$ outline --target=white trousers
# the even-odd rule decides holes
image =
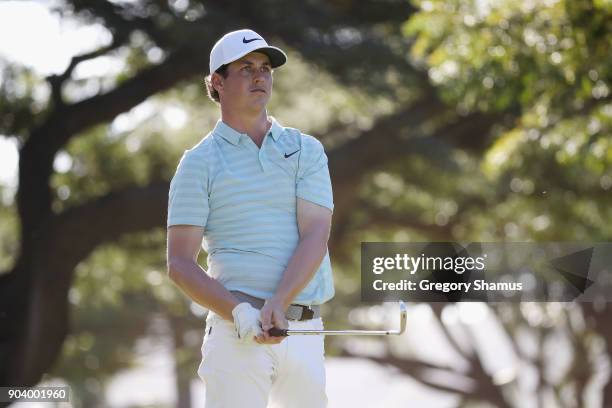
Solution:
[[[327,406],[327,398],[325,389],[324,348],[324,336],[288,336],[281,344],[263,345],[253,342],[246,344],[239,342],[232,322],[225,320],[210,311],[207,321],[206,332],[202,347],[202,360],[197,373],[205,383],[206,391],[205,408],[318,408]],[[289,321],[289,329],[324,329],[321,318],[304,321]]]

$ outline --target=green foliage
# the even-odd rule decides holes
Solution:
[[[612,126],[610,36],[612,29],[612,2],[604,0],[484,1],[414,0],[420,10],[405,23],[404,32],[412,44],[410,62],[423,68],[451,112],[512,112],[517,120],[496,130],[490,144],[482,151],[468,153],[453,147],[451,153],[435,152],[442,158],[411,155],[396,161],[381,160],[381,167],[365,176],[347,222],[350,232],[342,244],[342,263],[333,255],[338,294],[328,316],[345,322],[350,306],[358,302],[360,241],[426,241],[446,238],[467,241],[528,240],[609,240],[612,235],[610,192],[612,186]],[[176,357],[185,379],[192,375],[203,323],[192,311],[190,302],[165,278],[165,229],[124,237],[100,248],[76,268],[76,280],[70,291],[72,329],[54,374],[66,378],[77,391],[84,406],[92,406],[108,380],[118,371],[134,365],[136,342],[149,334],[192,338],[177,348]],[[110,124],[101,125],[73,138],[67,148],[56,157],[56,171],[51,180],[56,212],[126,187],[171,179],[182,152],[194,145],[213,128],[220,112],[205,94],[202,76],[152,98]],[[269,111],[284,124],[321,137],[329,149],[338,146],[372,124],[380,116],[397,111],[419,92],[405,92],[410,79],[402,71],[385,78],[372,77],[371,82],[384,81],[398,85],[397,96],[345,87],[330,75],[289,49],[290,64],[276,70],[274,92]],[[0,73],[0,133],[19,136],[23,141],[51,105],[40,78],[27,69],[5,65]],[[141,68],[158,62],[165,54],[140,33],[113,54],[126,66],[120,74],[107,78],[89,78],[71,82],[70,100],[80,99],[91,82],[98,91],[128,79]],[[18,221],[13,207],[0,207],[0,270],[9,268],[17,249]],[[170,323],[170,332],[156,333],[151,323],[160,318]]]
[[[405,34],[416,37],[411,56],[428,67],[430,77],[446,100],[464,110],[503,110],[518,104],[525,109],[544,101],[551,110],[561,114],[569,112],[591,100],[607,96],[612,75],[610,59],[609,34],[612,29],[612,5],[603,2],[595,3],[585,0],[536,2],[530,1],[464,1],[421,0],[413,2],[422,10],[405,24]]]
[[[343,282],[337,289],[349,288],[339,296],[346,297],[356,288],[345,282],[359,279],[359,243],[363,241],[425,241],[440,239],[471,241],[517,241],[610,240],[612,211],[609,205],[612,182],[611,118],[612,114],[609,91],[612,62],[609,57],[610,4],[581,1],[520,2],[452,1],[415,1],[420,10],[404,25],[405,33],[413,41],[410,58],[425,69],[442,98],[461,115],[471,111],[516,111],[520,117],[510,126],[498,129],[492,142],[482,154],[456,151],[444,159],[453,165],[448,168],[439,167],[437,158],[410,157],[387,165],[366,177],[351,217],[354,233],[344,240],[343,247],[354,253],[341,265],[335,265],[336,276]],[[441,236],[436,226],[449,228]],[[597,13],[596,19],[586,18]]]
[[[145,137],[137,132],[131,133],[113,134],[107,126],[99,126],[71,143],[66,151],[60,154],[55,166],[61,169],[53,175],[52,185],[57,194],[57,199],[54,205],[54,210],[59,211],[69,206],[84,202],[89,199],[107,194],[112,191],[135,185],[145,185],[153,181],[166,180],[170,178],[180,157],[179,147],[170,145],[158,131],[153,131]],[[58,165],[58,160],[63,163]]]
[[[10,270],[16,258],[18,249],[18,223],[15,214],[15,210],[14,206],[6,207],[0,204],[0,272]],[[4,187],[0,186],[0,195]]]
[[[415,1],[420,10],[405,25],[405,34],[415,37],[410,56],[425,67],[444,100],[457,107],[458,112],[505,110],[522,112],[514,125],[502,130],[482,158],[474,158],[486,180],[479,189],[488,204],[487,213],[452,219],[458,239],[465,239],[467,231],[478,240],[492,239],[535,240],[608,239],[612,232],[606,220],[611,216],[607,203],[612,185],[611,105],[609,85],[612,78],[612,61],[609,57],[609,35],[612,30],[612,9],[609,2],[571,1],[529,2],[437,1]]]
[[[41,80],[31,69],[27,69],[16,64],[11,64],[0,57],[0,135],[15,136],[23,140],[26,136],[33,123],[38,123],[44,115],[45,107],[45,88]]]

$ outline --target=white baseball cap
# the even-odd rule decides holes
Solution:
[[[286,62],[287,58],[286,54],[280,49],[276,47],[269,46],[265,40],[258,34],[252,30],[248,29],[243,29],[225,34],[221,39],[219,39],[213,47],[210,54],[210,61],[209,65],[211,74],[215,72],[221,66],[237,60],[250,52],[257,51],[262,53],[268,56],[270,60],[272,69],[282,65]]]

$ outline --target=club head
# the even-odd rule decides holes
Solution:
[[[405,332],[407,323],[407,308],[404,302],[400,301],[399,303],[400,309],[400,326],[399,333],[397,334],[402,334]]]

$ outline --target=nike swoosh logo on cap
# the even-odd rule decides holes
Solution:
[[[285,153],[284,156],[284,158],[288,158],[295,154],[296,153],[300,151],[300,149],[297,150],[289,154]]]
[[[248,40],[244,37],[243,36],[242,42],[246,44],[254,41],[261,40],[262,40],[261,38],[257,38],[249,39]]]

